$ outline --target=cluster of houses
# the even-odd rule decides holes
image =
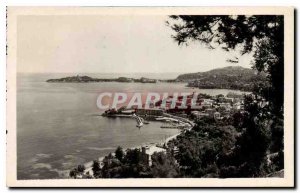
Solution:
[[[163,103],[165,103],[163,108],[164,112],[170,113],[179,116],[188,118],[187,117],[191,116],[195,119],[199,119],[203,117],[212,117],[216,119],[221,119],[224,117],[230,117],[231,112],[240,111],[244,111],[244,94],[233,93],[231,92],[226,95],[227,96],[220,94],[215,96],[211,96],[204,94],[199,94],[197,97],[196,104],[194,107],[192,104],[194,97],[194,93],[185,97],[181,96],[176,98],[175,104],[172,96],[168,97],[165,101],[159,101],[154,105],[158,108]],[[184,100],[186,108],[181,108],[181,107]]]
[[[221,94],[214,96],[210,98],[200,98],[201,104],[201,108],[196,110],[196,109],[192,110],[191,112],[191,116],[195,119],[199,119],[203,117],[211,117],[218,120],[221,119],[230,117],[231,113],[234,112],[239,111],[243,111],[244,109],[244,103],[243,96],[245,95],[233,93],[229,93],[225,96]]]
[[[179,96],[174,99],[172,95],[167,98],[159,101],[154,104],[151,104],[149,108],[137,108],[126,109],[126,107],[122,107],[117,110],[113,109],[106,111],[106,114],[129,116],[133,114],[144,117],[146,116],[151,117],[157,117],[162,116],[167,113],[186,118],[191,117],[195,119],[199,119],[203,117],[212,117],[216,119],[221,119],[224,117],[229,117],[232,112],[236,111],[240,111],[244,110],[244,95],[235,93],[229,93],[225,96],[221,94],[215,96],[211,96],[203,94],[199,94],[199,95],[195,97],[193,92],[193,94],[185,96]],[[192,105],[193,99],[197,98],[196,105]],[[181,108],[184,102],[185,108]]]
[[[151,79],[143,77],[139,78],[141,79],[130,78],[124,77],[120,77],[115,80],[118,82],[130,82],[145,83],[157,83],[157,80],[155,79]]]

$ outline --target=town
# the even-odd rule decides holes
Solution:
[[[242,112],[244,109],[244,94],[230,92],[225,96],[222,94],[212,96],[205,94],[199,94],[195,97],[195,93],[189,95],[176,97],[175,101],[173,95],[149,105],[151,106],[148,108],[138,108],[136,105],[129,109],[124,106],[117,109],[108,109],[101,115],[108,117],[120,117],[135,118],[137,121],[137,127],[142,127],[143,124],[148,124],[152,121],[160,121],[164,123],[161,128],[172,128],[181,129],[181,132],[168,138],[161,143],[150,144],[128,149],[125,151],[117,148],[116,152],[109,153],[109,155],[87,163],[71,170],[69,176],[73,178],[90,178],[95,175],[95,168],[99,167],[99,172],[106,165],[110,165],[113,163],[119,162],[116,155],[118,151],[124,154],[136,154],[142,163],[150,167],[152,164],[153,157],[157,156],[157,153],[166,153],[169,149],[175,157],[179,151],[177,147],[169,143],[179,135],[191,130],[194,126],[195,122],[203,118],[209,118],[218,121],[228,118],[237,112]],[[192,98],[196,98],[197,105],[192,105]],[[182,103],[186,103],[187,108],[182,108]],[[164,108],[161,107],[164,102]]]
[[[141,117],[145,122],[152,121],[182,122],[189,123],[190,121],[194,121],[203,117],[212,117],[217,120],[220,120],[224,118],[229,118],[233,114],[238,111],[244,111],[244,94],[230,92],[225,96],[221,94],[215,96],[211,96],[206,94],[198,94],[195,98],[195,93],[189,95],[176,97],[176,100],[172,95],[149,105],[147,109],[145,103],[141,108],[137,106],[133,106],[129,108],[123,106],[117,109],[113,108],[106,110],[103,114],[103,116],[112,117]],[[191,104],[196,97],[196,105]]]

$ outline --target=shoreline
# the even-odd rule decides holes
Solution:
[[[163,143],[158,142],[154,143],[147,143],[136,146],[130,147],[122,150],[125,151],[128,149],[132,149],[131,150],[138,148],[136,149],[140,149],[144,146],[149,146],[147,147],[152,148],[157,147],[162,148],[158,146],[161,144],[166,144],[173,139],[174,139],[182,133],[182,131],[191,130],[193,127],[193,125],[190,125],[187,129],[181,130],[183,129],[177,129],[179,132],[175,134],[170,136],[164,140],[163,139]],[[93,163],[94,160],[91,161],[81,164],[85,166],[84,174],[85,173],[92,171],[92,167]],[[97,159],[100,163],[101,166],[101,162],[102,163],[105,156],[102,156],[95,159],[96,161]],[[72,170],[66,170],[63,175],[68,178],[70,178],[69,176],[69,172]],[[113,153],[115,152],[111,152],[109,153]],[[129,115],[128,118],[130,118]],[[106,157],[108,155],[107,153]],[[116,146],[115,149],[117,148]]]
[[[170,140],[174,139],[178,136],[183,132],[192,129],[195,123],[192,120],[167,113],[163,113],[163,115],[161,116],[153,116],[154,120],[150,120],[153,121],[165,122],[160,120],[156,120],[157,117],[162,117],[168,119],[173,119],[186,124],[189,125],[184,128],[176,128],[179,132],[166,138],[161,142],[149,143],[142,144],[135,146],[127,148],[124,148],[123,151],[125,151],[128,149],[132,150],[135,149],[142,149],[142,147],[146,147],[150,150],[151,149],[159,148],[164,149],[166,148],[163,148],[163,144],[167,145],[167,144]],[[93,161],[97,159],[100,163],[100,167],[102,167],[103,161],[104,159],[109,153],[114,154],[114,152],[110,152],[104,156],[99,157],[93,160],[83,163],[84,167],[85,167],[84,174],[92,172]],[[110,115],[110,114],[103,113],[103,114],[99,116],[103,116],[109,118],[113,118],[117,117],[124,118],[128,118],[132,119],[136,118],[136,117],[132,115],[120,114],[114,114]],[[69,174],[72,169],[70,169],[63,172],[62,176],[67,177],[65,178],[70,178]],[[155,150],[151,152],[153,153],[149,153],[150,157],[155,151]],[[80,163],[76,166],[81,165]],[[170,128],[170,129],[174,129],[175,128]],[[161,129],[163,129],[162,126]],[[115,149],[117,148],[116,146]]]
[[[156,146],[160,144],[159,142],[157,143],[148,143],[136,146],[130,147],[122,150],[125,151],[128,149],[132,150],[135,149],[141,149],[141,147],[146,146],[150,147],[148,148],[154,147],[158,147]],[[85,169],[84,173],[88,172],[92,170],[93,160],[83,164],[84,165],[86,169]],[[180,132],[170,136],[170,137],[167,138],[163,141],[166,145],[170,140],[174,139],[181,134],[181,129]],[[105,157],[106,156],[100,156],[102,157],[98,157],[97,159],[100,163],[101,166],[101,163]],[[70,171],[71,170],[68,170],[68,175]],[[111,152],[109,153],[113,153],[115,152]],[[68,178],[70,178],[69,175]],[[115,148],[117,148],[116,146]]]

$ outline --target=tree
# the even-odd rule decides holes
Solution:
[[[78,172],[77,168],[72,169],[69,173],[69,176],[72,178],[76,179],[77,177]]]
[[[131,165],[134,164],[139,164],[137,163],[141,162],[141,151],[137,148],[133,149],[128,149],[126,154],[124,158],[126,163],[131,164]]]
[[[169,26],[177,33],[172,37],[180,44],[188,44],[189,40],[196,41],[207,45],[209,49],[214,49],[218,46],[220,46],[226,51],[236,50],[240,47],[241,54],[244,54],[254,52],[254,68],[260,72],[263,71],[268,74],[268,79],[271,84],[271,87],[262,89],[260,95],[267,91],[269,98],[267,99],[271,102],[270,109],[275,114],[282,114],[283,110],[283,75],[284,67],[283,63],[284,55],[283,49],[284,37],[284,24],[283,16],[277,15],[260,15],[246,16],[242,15],[236,16],[226,16],[222,15],[214,16],[181,15],[177,16],[169,16],[178,22],[171,24],[168,22]]]
[[[172,157],[163,152],[155,152],[151,157],[152,161],[151,172],[153,175],[153,177],[164,178],[171,178],[178,177],[179,173],[179,169],[176,165],[175,160],[176,159]]]
[[[123,150],[119,145],[115,152],[115,156],[118,160],[122,162],[124,155],[124,154]]]
[[[100,162],[98,160],[94,160],[93,163],[92,168],[94,177],[97,178],[101,177],[101,171]]]
[[[85,166],[83,165],[78,165],[77,170],[79,171],[77,172],[83,173],[85,169]]]
[[[232,117],[233,118],[232,121],[232,125],[239,130],[241,130],[242,124],[244,120],[244,116],[240,111],[235,113],[234,113]]]
[[[271,125],[271,136],[273,140],[272,141],[270,149],[271,152],[275,152],[282,151],[283,149],[283,136],[284,132],[283,123],[283,119],[277,118],[278,119],[274,119],[272,124]]]
[[[104,159],[103,160],[103,166],[101,170],[102,177],[105,178],[117,178],[122,177],[122,164],[119,160],[115,158],[110,154],[107,157],[106,155]]]
[[[243,123],[243,128],[247,128],[246,129],[243,134],[239,137],[237,139],[235,151],[233,151],[234,157],[233,155],[234,160],[237,164],[238,168],[240,171],[239,173],[241,177],[261,176],[263,171],[260,171],[261,166],[264,162],[269,143],[269,135],[267,134],[267,130],[265,126],[262,121],[259,121],[259,119],[256,115],[258,114],[257,110],[258,108],[256,103],[250,100],[245,102],[245,104],[249,103],[248,106],[246,104],[245,108],[248,112],[245,116]],[[230,162],[229,165],[233,165]]]
[[[274,149],[279,149],[284,147],[279,143],[283,141],[282,129],[283,122],[284,74],[284,23],[283,16],[277,15],[259,15],[247,16],[243,15],[233,16],[218,15],[212,16],[182,15],[171,16],[173,24],[168,23],[176,33],[172,38],[180,44],[187,44],[191,41],[196,41],[205,45],[210,49],[214,49],[219,46],[226,51],[230,51],[240,49],[242,55],[248,53],[254,53],[253,67],[259,72],[265,72],[267,75],[268,84],[263,84],[257,85],[253,91],[254,99],[249,98],[245,102],[245,109],[249,112],[244,121],[245,132],[241,135],[232,154],[228,155],[235,159],[230,161],[235,163],[228,164],[223,168],[237,168],[238,171],[233,173],[236,176],[240,176],[245,177],[259,175],[260,166],[263,162],[269,144],[268,139],[268,127],[272,124],[272,136],[276,136],[276,142],[273,142]],[[263,101],[267,104],[262,106]],[[234,62],[232,59],[228,62]]]

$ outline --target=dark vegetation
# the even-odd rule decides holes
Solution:
[[[104,158],[102,167],[100,167],[100,163],[97,159],[93,163],[92,169],[93,173],[92,174],[78,169],[81,165],[74,169],[70,171],[70,177],[75,178],[79,176],[82,178],[141,178],[164,177],[174,177],[178,176],[179,169],[175,163],[175,159],[167,154],[160,152],[155,152],[151,158],[152,162],[152,166],[149,165],[149,156],[143,152],[139,149],[128,149],[124,152],[122,148],[118,147],[115,152],[115,155],[110,154]]]
[[[283,166],[282,160],[283,156],[282,152],[276,153],[271,157],[270,161],[267,160],[266,152],[265,148],[270,141],[269,135],[253,130],[246,130],[244,125],[234,125],[242,120],[244,124],[251,124],[249,114],[237,112],[230,118],[217,121],[212,118],[203,118],[196,121],[196,124],[192,130],[184,132],[175,139],[170,141],[167,145],[166,152],[155,152],[151,157],[151,164],[149,164],[149,155],[144,153],[139,149],[128,149],[125,151],[120,147],[117,148],[114,154],[110,154],[104,158],[102,167],[100,167],[100,162],[95,160],[92,167],[93,173],[85,173],[81,168],[85,167],[80,165],[70,172],[70,177],[77,178],[79,174],[83,178],[177,178],[181,177],[188,178],[206,178],[251,177],[264,177],[271,173],[281,170]],[[255,136],[258,141],[264,141],[264,143],[257,144],[248,136]]]
[[[252,69],[244,68],[240,66],[230,66],[228,67],[222,68],[211,70],[212,71],[193,73],[185,74],[178,76],[176,80],[180,81],[189,82],[188,85],[190,87],[195,87],[205,89],[230,89],[248,91],[252,91],[255,86],[259,82],[266,82],[266,73],[260,73],[257,71]]]
[[[229,161],[224,163],[228,170],[224,170],[223,174],[227,174],[236,177],[242,177],[263,176],[265,161],[271,153],[276,154],[278,164],[283,166],[283,109],[284,87],[284,20],[283,16],[277,15],[260,15],[246,16],[242,15],[234,16],[200,16],[179,15],[175,16],[171,16],[173,23],[168,25],[175,31],[174,40],[179,44],[187,44],[192,41],[201,43],[205,45],[210,49],[214,49],[219,46],[226,51],[239,50],[242,55],[248,53],[254,53],[253,67],[256,71],[266,73],[267,82],[257,82],[252,89],[253,96],[245,98],[245,113],[241,120],[240,125],[242,131],[232,150],[225,155],[224,159]],[[282,169],[281,166],[276,169]]]

